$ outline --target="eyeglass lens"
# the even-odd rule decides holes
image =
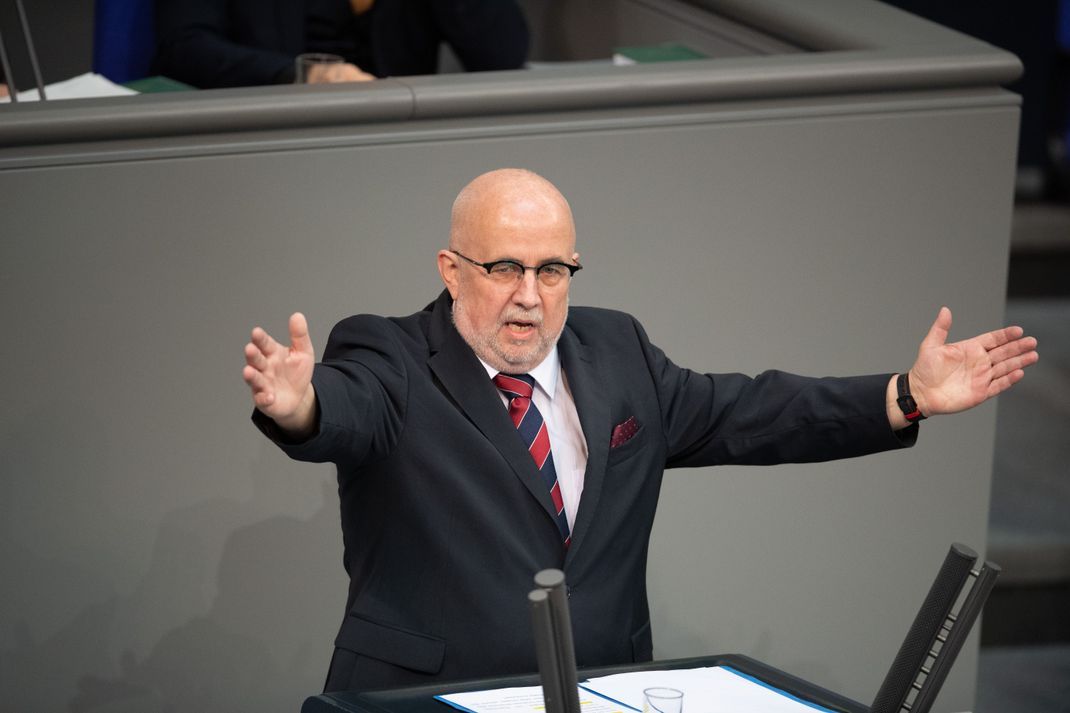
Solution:
[[[523,276],[525,269],[521,264],[510,261],[501,261],[491,265],[488,272],[492,278],[505,282],[519,281]],[[536,276],[541,283],[547,286],[553,286],[559,283],[569,275],[569,271],[564,265],[557,263],[549,263],[536,268]]]

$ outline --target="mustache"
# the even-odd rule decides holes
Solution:
[[[518,308],[512,308],[502,314],[499,321],[503,325],[510,322],[523,322],[530,323],[537,327],[542,326],[543,318],[541,310],[525,310]]]

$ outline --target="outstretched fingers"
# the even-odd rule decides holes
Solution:
[[[993,397],[1005,391],[1024,377],[1024,371],[1021,369],[1017,369],[997,378],[993,379],[988,386],[987,394],[987,398]]]
[[[251,343],[265,356],[269,357],[281,347],[265,330],[260,327],[255,327],[251,333]]]
[[[258,371],[263,371],[267,365],[267,360],[263,352],[252,342],[248,342],[244,348],[244,353],[247,365]]]
[[[275,399],[274,391],[264,374],[252,366],[246,365],[243,369],[243,378],[250,388],[251,388],[255,404],[261,407],[271,405]]]
[[[262,373],[257,369],[250,365],[246,365],[242,371],[243,380],[247,383],[254,392],[260,391],[266,388],[266,380]]]
[[[988,357],[994,365],[1002,362],[1020,357],[1027,356],[1031,358],[1035,361],[1036,355],[1037,340],[1032,337],[1022,337],[988,350]]]
[[[1021,327],[1009,327],[983,335],[981,339],[991,339],[990,343],[998,346],[988,349],[987,355],[991,365],[989,385],[987,389],[986,398],[991,398],[1008,389],[1024,377],[1024,370],[1039,361],[1039,355],[1036,350],[1037,340],[1033,337],[1023,337]]]
[[[985,349],[991,351],[999,348],[1004,345],[1020,340],[1024,334],[1024,330],[1019,326],[1010,326],[996,330],[980,335],[975,338]]]
[[[1021,371],[1037,362],[1039,358],[1037,351],[1028,351],[999,360],[992,360],[991,375],[993,379],[999,378],[1009,373],[1017,371]]]

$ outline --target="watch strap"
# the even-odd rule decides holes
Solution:
[[[917,404],[910,391],[909,378],[908,373],[900,373],[897,378],[897,403],[908,423],[913,423],[927,418],[921,412]]]

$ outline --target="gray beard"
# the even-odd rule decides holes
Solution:
[[[463,311],[460,298],[452,303],[451,318],[457,331],[477,356],[493,368],[506,373],[523,373],[533,368],[543,361],[556,345],[567,321],[568,298],[566,296],[566,318],[558,332],[549,336],[540,335],[538,342],[534,345],[528,354],[508,354],[501,349],[497,337],[497,331],[486,335],[477,334],[464,319],[458,320],[458,305]]]

